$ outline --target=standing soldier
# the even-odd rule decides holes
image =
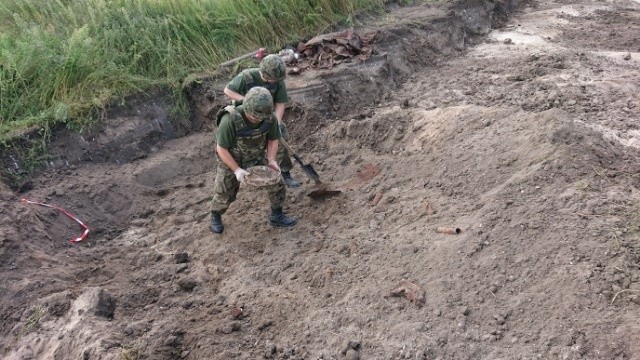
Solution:
[[[277,55],[271,54],[262,59],[259,68],[246,69],[239,74],[225,87],[224,92],[231,99],[237,101],[242,101],[249,90],[254,87],[258,86],[266,88],[271,94],[274,100],[274,104],[275,112],[283,139],[288,141],[288,131],[283,120],[285,105],[288,100],[288,96],[286,86],[284,80],[286,76],[286,66],[283,60]],[[287,186],[293,188],[299,187],[300,183],[291,176],[290,172],[293,167],[291,159],[285,148],[281,147],[278,153],[279,164],[284,181]]]
[[[267,165],[275,171],[281,171],[276,160],[278,148],[278,140],[281,136],[273,110],[273,100],[269,91],[262,87],[254,87],[248,91],[242,105],[238,106],[227,106],[218,117],[218,128],[216,134],[216,151],[219,157],[211,206],[211,231],[215,233],[222,233],[224,229],[221,217],[235,199],[241,183],[249,173],[245,168],[257,165]],[[287,227],[294,226],[298,220],[283,213],[283,209],[286,193],[286,188],[280,180],[278,184],[268,189],[271,212],[269,219],[270,225],[276,227]]]

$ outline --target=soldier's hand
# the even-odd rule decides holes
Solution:
[[[234,171],[234,175],[235,174],[237,180],[242,183],[245,181],[246,176],[250,174],[249,172],[241,168],[239,168]]]
[[[281,170],[277,162],[273,160],[270,160],[268,166],[275,171],[280,172]]]

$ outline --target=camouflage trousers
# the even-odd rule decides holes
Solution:
[[[292,170],[293,166],[292,160],[285,147],[281,144],[279,144],[277,156],[277,160],[282,172],[288,172]],[[286,125],[281,121],[279,124],[281,135],[283,140],[288,141],[289,139],[289,134]]]
[[[211,203],[211,211],[220,214],[224,214],[231,203],[235,201],[240,185],[233,172],[220,160],[218,161],[216,176],[214,183],[213,196]],[[286,189],[282,180],[277,185],[271,186],[265,189],[268,193],[269,200],[272,208],[282,208],[286,197]],[[250,164],[239,164],[244,168],[256,165],[267,165],[268,161],[264,158]]]

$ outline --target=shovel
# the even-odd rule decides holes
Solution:
[[[313,165],[307,164],[305,165],[301,158],[295,153],[286,141],[281,138],[278,140],[295,159],[300,165],[302,169],[309,178],[317,185],[321,183],[319,176],[312,166]]]
[[[329,197],[340,194],[342,192],[339,190],[330,190],[326,188],[326,185],[321,182],[319,176],[310,164],[305,165],[301,158],[296,154],[293,151],[286,141],[281,138],[280,142],[286,149],[295,159],[300,165],[305,173],[314,183],[318,188],[306,195],[314,199],[320,199]]]

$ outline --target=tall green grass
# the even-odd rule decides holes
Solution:
[[[191,73],[213,71],[220,62],[263,46],[276,50],[288,42],[320,32],[336,22],[350,18],[357,12],[382,9],[384,0],[1,0],[0,5],[0,143],[6,143],[32,127],[47,129],[56,122],[83,126],[92,110],[98,109],[114,99],[161,85],[179,89],[181,80]]]

